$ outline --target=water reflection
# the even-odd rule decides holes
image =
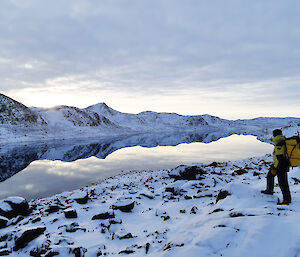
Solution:
[[[90,142],[70,142],[46,144],[37,144],[18,147],[8,146],[0,148],[0,180],[0,198],[12,195],[20,195],[29,199],[49,196],[63,191],[75,189],[99,181],[104,178],[132,170],[171,168],[181,164],[188,164],[198,162],[208,163],[214,161],[235,160],[255,156],[261,156],[272,151],[271,145],[258,141],[254,136],[239,136],[216,132],[201,135],[195,134],[185,134],[169,135],[165,134],[147,135],[136,135],[128,137],[108,138]]]

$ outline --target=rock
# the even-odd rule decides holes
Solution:
[[[1,216],[0,217],[0,229],[3,228],[5,228],[6,227],[9,220],[5,217]]]
[[[140,196],[143,196],[149,199],[153,200],[154,198],[154,196],[145,194],[143,193],[141,193]]]
[[[41,235],[45,232],[46,228],[47,227],[38,227],[33,229],[27,230],[20,236],[20,237],[15,240],[15,245],[13,248],[14,251],[18,251],[18,250],[23,248],[27,246],[27,244]]]
[[[196,214],[198,209],[195,205],[194,207],[191,208],[190,213],[191,214]]]
[[[245,169],[237,169],[239,170],[235,170],[233,173],[233,175],[242,175],[248,173]]]
[[[241,217],[246,216],[244,214],[237,212],[233,212],[228,215],[233,218],[237,217]]]
[[[220,190],[220,191],[217,196],[216,200],[216,204],[219,200],[222,200],[226,198],[226,197],[232,195],[226,190]]]
[[[64,211],[65,218],[69,219],[73,218],[77,218],[78,216],[76,210],[68,210]]]
[[[207,172],[197,166],[179,166],[170,173],[170,177],[179,180],[200,180],[205,178],[205,176],[203,175],[207,174]]]
[[[115,217],[114,213],[104,212],[106,213],[101,213],[97,215],[94,215],[92,218],[92,220],[102,219],[106,219],[115,218]]]
[[[127,234],[118,238],[121,240],[124,239],[129,239],[133,238],[133,235],[130,233]]]
[[[50,205],[48,209],[47,209],[44,211],[50,214],[51,213],[58,212],[60,210],[60,206],[56,205]]]
[[[0,251],[0,256],[8,256],[11,252],[9,250],[5,249],[1,250]]]
[[[118,253],[120,254],[131,254],[135,252],[136,251],[130,250],[123,250]]]
[[[165,190],[165,192],[169,192],[175,194],[175,188],[173,187],[166,187]]]
[[[90,199],[87,193],[86,194],[86,195],[82,197],[77,198],[73,199],[79,204],[86,204]]]
[[[148,241],[145,246],[145,253],[148,254],[150,248],[150,244]]]
[[[53,257],[59,255],[59,252],[50,250],[50,251],[45,254],[45,257]]]
[[[0,215],[10,219],[16,217],[20,215],[25,216],[29,215],[31,211],[28,203],[24,198],[20,197],[9,197],[5,199],[0,201]]]
[[[208,214],[218,213],[217,212],[225,211],[223,209],[219,208],[217,209],[216,209],[213,211]]]
[[[131,212],[133,209],[135,204],[134,200],[132,203],[124,205],[117,205],[119,206],[113,205],[112,208],[114,210],[119,210],[123,212]]]

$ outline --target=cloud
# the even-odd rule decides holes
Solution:
[[[133,0],[101,1],[88,0],[84,1],[74,0],[60,2],[50,1],[26,0],[24,1],[6,1],[1,4],[0,21],[0,77],[1,91],[9,93],[22,98],[22,92],[31,92],[33,98],[36,92],[47,91],[74,97],[84,91],[86,101],[95,99],[93,94],[117,96],[121,94],[126,98],[135,93],[142,101],[152,94],[157,99],[158,95],[164,96],[164,101],[171,101],[180,94],[185,97],[193,98],[195,94],[199,96],[211,97],[215,96],[225,104],[238,96],[245,103],[276,101],[280,98],[286,103],[291,102],[296,106],[296,99],[299,95],[297,87],[299,82],[300,52],[299,9],[297,1],[274,2],[253,0],[239,1],[235,0],[223,1],[170,0],[158,1]],[[28,97],[23,101],[30,101]]]

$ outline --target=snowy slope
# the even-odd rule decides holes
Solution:
[[[265,176],[271,160],[270,155],[262,158],[251,158],[243,161],[218,163],[206,166],[181,166],[172,170],[136,172],[108,179],[99,184],[47,198],[33,201],[29,204],[34,208],[33,213],[23,219],[15,218],[8,222],[9,226],[0,230],[1,251],[5,252],[12,256],[28,256],[39,253],[43,256],[95,256],[114,255],[179,257],[184,256],[194,257],[219,256],[237,257],[242,256],[271,257],[299,256],[300,225],[298,221],[300,210],[298,206],[300,202],[300,168],[295,169],[289,173],[293,203],[288,206],[277,206],[277,197],[281,197],[280,189],[276,187],[274,196],[262,195],[259,191],[265,188]],[[12,250],[20,236],[26,231],[37,228],[42,231],[41,235],[31,240],[19,250]],[[182,177],[177,180],[172,177],[187,171],[198,171],[189,180]],[[80,204],[77,199],[84,199],[88,202]],[[73,213],[72,217],[68,217],[66,213]]]

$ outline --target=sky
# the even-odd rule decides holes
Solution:
[[[289,116],[300,117],[300,6],[298,1],[282,0],[184,0],[70,0],[66,1],[26,0],[5,0],[0,2],[0,92],[9,96],[29,106],[48,107],[59,105],[70,105],[82,108],[101,102],[119,111],[134,113],[149,110],[160,112],[174,112],[187,115],[209,114],[231,119],[271,116],[282,117]]]

